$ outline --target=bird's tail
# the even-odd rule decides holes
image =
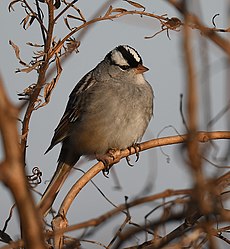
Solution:
[[[39,208],[42,214],[42,215],[46,216],[48,213],[57,195],[65,181],[69,174],[72,168],[72,166],[68,164],[61,162],[60,161],[55,172],[41,199],[39,204]]]

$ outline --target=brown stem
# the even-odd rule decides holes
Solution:
[[[23,154],[24,159],[24,163],[25,165],[26,157],[26,153],[27,143],[29,128],[30,120],[37,100],[42,88],[44,85],[46,81],[46,73],[49,66],[49,63],[50,57],[47,56],[51,48],[51,44],[53,35],[54,23],[54,7],[52,1],[47,1],[49,16],[48,31],[45,43],[44,49],[45,57],[44,55],[44,60],[41,65],[41,66],[38,71],[38,78],[35,89],[30,97],[30,99],[22,124],[22,130],[21,135],[22,133],[21,140],[21,147]]]
[[[29,190],[29,186],[25,174],[25,170],[23,166],[23,162],[20,147],[18,144],[19,139],[19,135],[17,129],[18,109],[10,103],[8,99],[4,90],[2,82],[0,81],[0,130],[2,138],[4,151],[4,158],[0,165],[0,171],[1,179],[6,186],[8,187],[12,194],[17,206],[22,230],[23,237],[26,248],[31,249],[45,249],[44,237],[42,229],[42,220],[37,210],[30,191]]]

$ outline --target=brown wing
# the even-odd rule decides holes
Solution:
[[[51,143],[49,147],[46,151],[45,154],[49,151],[57,144],[61,142],[69,136],[69,135],[71,124],[77,121],[79,117],[80,113],[80,107],[82,103],[82,97],[87,90],[93,86],[96,82],[97,81],[93,79],[92,71],[91,71],[83,77],[75,87],[71,93],[69,97],[69,100],[63,116],[60,121],[56,129],[55,130]]]
[[[55,132],[50,145],[46,151],[45,154],[51,150],[54,146],[65,139],[68,135],[68,122],[69,124],[68,119],[68,117],[63,116],[63,117],[60,122],[56,129],[55,128]]]

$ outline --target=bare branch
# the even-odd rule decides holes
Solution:
[[[38,213],[33,200],[30,192],[28,186],[23,165],[22,157],[20,148],[18,144],[19,138],[17,129],[17,125],[18,109],[10,103],[6,95],[1,78],[0,81],[0,117],[1,115],[0,124],[0,130],[3,142],[4,150],[4,160],[0,164],[0,171],[1,179],[4,183],[11,191],[18,209],[19,213],[22,230],[23,237],[27,248],[40,249],[45,248],[44,237],[42,231],[42,226],[41,217]]]
[[[83,175],[73,186],[64,200],[59,210],[60,217],[66,217],[67,212],[70,206],[77,195],[84,186],[96,175],[105,168],[104,164],[102,162],[98,162]],[[141,143],[138,147],[141,152],[148,149],[166,145],[176,144],[185,142],[189,139],[189,135],[182,135],[180,136],[175,136],[156,139]],[[198,142],[207,142],[214,139],[230,139],[230,132],[226,131],[227,132],[198,132],[196,136]],[[121,151],[118,158],[110,158],[109,164],[112,165],[118,162],[123,158],[125,158],[130,155],[136,153],[136,149],[131,148]]]

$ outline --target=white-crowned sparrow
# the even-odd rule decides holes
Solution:
[[[97,155],[103,155],[110,149],[125,149],[137,143],[142,137],[146,129],[153,114],[153,92],[151,87],[142,74],[149,69],[142,65],[142,59],[136,50],[127,45],[120,45],[108,53],[102,61],[92,70],[83,77],[75,87],[70,95],[66,109],[55,131],[51,144],[46,153],[54,147],[58,143],[62,142],[62,146],[58,161],[58,165],[55,173],[41,200],[40,205],[42,213],[46,213],[51,206],[59,190],[69,173],[71,169],[83,155],[92,158],[97,158]]]

